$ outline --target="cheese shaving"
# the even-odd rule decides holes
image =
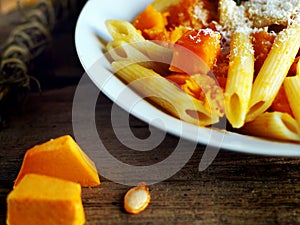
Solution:
[[[223,37],[225,41],[225,50],[226,48],[226,43],[228,44],[233,33],[236,32],[252,33],[257,32],[263,30],[268,30],[268,26],[276,24],[277,25],[287,26],[289,24],[295,21],[299,23],[300,1],[298,0],[254,0],[244,1],[238,6],[234,0],[219,0],[219,21],[216,22],[216,27]]]

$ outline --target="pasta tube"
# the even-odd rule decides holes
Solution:
[[[106,26],[113,39],[119,41],[124,41],[130,44],[144,54],[154,61],[163,63],[170,64],[173,54],[173,50],[163,46],[164,43],[155,43],[149,40],[145,40],[140,31],[137,30],[130,22],[121,20],[106,20]]]
[[[118,61],[125,60],[129,60],[135,62],[143,62],[150,61],[150,58],[146,56],[146,55],[139,51],[131,45],[124,41],[120,40],[113,40],[107,44],[106,48],[108,51],[113,60]]]
[[[204,96],[200,96],[199,100],[200,99],[204,97],[204,106],[209,109],[211,110],[211,111],[214,115],[218,115],[219,117],[223,117],[225,113],[225,106],[223,89],[221,88],[216,80],[209,76],[207,75],[198,74],[190,76],[192,80],[194,80],[200,89],[201,89],[202,95],[204,94]]]
[[[168,64],[164,63],[156,62],[152,60],[133,46],[132,45],[120,40],[113,40],[107,44],[106,48],[112,59],[116,61],[120,61],[127,60],[132,62],[137,63],[147,68],[152,69],[158,73],[162,75],[167,73],[169,68]]]
[[[249,111],[246,118],[246,121],[249,121],[253,120],[267,109],[270,107],[286,76],[295,58],[300,46],[300,24],[290,24],[286,29],[279,33],[277,37],[275,38],[274,43],[257,77],[254,82],[252,91],[251,95]]]
[[[293,117],[286,113],[276,112],[265,112],[257,117],[256,119],[250,122],[245,124],[241,130],[244,133],[256,136],[264,137],[281,140],[288,141],[294,141],[299,142],[300,140],[299,132],[300,128],[297,122]]]
[[[284,87],[289,104],[294,116],[300,126],[300,76],[292,76],[294,77],[289,77],[285,78],[284,83]]]
[[[120,40],[113,40],[107,44],[106,48],[112,60],[116,61],[120,61],[127,60],[132,62],[137,63],[147,68],[155,70],[157,73],[164,74],[168,72],[168,65],[166,64],[156,62],[152,60],[133,46],[132,45]]]
[[[145,41],[145,40],[141,33],[136,30],[136,29],[130,22],[122,20],[107,20],[105,23],[106,26],[108,31],[114,40],[122,40],[128,43],[132,43],[141,41]]]
[[[232,35],[230,50],[230,60],[227,80],[225,92],[225,104],[226,116],[228,120],[234,128],[239,128],[243,126],[245,122],[246,115],[248,111],[248,106],[251,94],[252,85],[254,73],[254,52],[250,36],[249,34],[239,32]]]
[[[195,98],[187,94],[181,90],[169,81],[158,74],[152,70],[151,70],[129,61],[116,61],[112,63],[112,67],[118,76],[143,97],[149,99],[153,102],[172,115],[182,120],[196,125],[205,126],[210,125],[219,121],[219,117],[217,115],[213,115],[210,111],[205,108],[202,102]]]

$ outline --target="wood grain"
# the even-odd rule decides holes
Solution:
[[[162,182],[150,186],[152,200],[148,208],[139,215],[132,216],[123,211],[123,196],[130,187],[118,184],[101,177],[102,183],[98,188],[84,188],[82,197],[87,219],[87,224],[296,224],[300,223],[300,210],[299,159],[291,158],[275,158],[235,153],[228,151],[222,150],[209,168],[202,172],[198,172],[198,164],[204,150],[204,146],[199,145],[189,163],[172,177]],[[1,143],[0,160],[0,202],[0,220],[4,225],[5,217],[5,201],[7,193],[11,190],[12,183],[20,167],[25,150],[36,144],[57,136],[65,134],[72,134],[72,123],[71,116],[72,102],[75,86],[68,86],[61,89],[49,90],[41,94],[31,94],[27,104],[19,114],[11,117],[11,122],[9,127],[1,131],[0,136]],[[131,153],[126,154],[117,139],[112,136],[111,125],[107,122],[110,115],[111,101],[104,96],[100,95],[98,108],[100,113],[97,122],[104,134],[103,138],[108,140],[105,145],[114,151],[115,155],[130,163],[134,162],[141,163],[152,163],[166,157],[171,153],[178,138],[168,134],[162,146],[155,150],[155,158],[148,157],[149,161],[139,155],[134,159]],[[149,131],[148,125],[131,116],[131,125],[146,136]]]

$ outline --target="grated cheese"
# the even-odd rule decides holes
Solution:
[[[201,29],[197,31],[199,32],[195,35],[191,35],[190,33],[189,38],[194,41],[196,42],[194,43],[199,43],[201,42],[201,38],[199,38],[200,34],[202,33],[206,36],[214,37],[218,37],[219,35],[219,33],[214,31],[210,28],[204,28],[206,29]]]
[[[291,19],[296,13],[300,8],[300,0],[251,0],[243,2],[249,19],[253,21],[254,27],[263,27],[268,26],[274,24],[287,25]]]
[[[243,1],[238,7],[234,0],[219,0],[219,21],[217,21],[215,25],[217,29],[223,37],[224,41],[223,47],[225,51],[228,50],[229,44],[231,37],[234,32],[254,33],[263,30],[267,30],[269,26],[274,24],[286,26],[292,22],[295,21],[299,23],[300,22],[300,18],[299,14],[300,10],[300,0],[253,0]]]
[[[209,13],[207,9],[204,8],[204,5],[202,1],[199,1],[194,7],[194,15],[193,13],[194,18],[200,21],[205,25],[207,25],[208,17]]]

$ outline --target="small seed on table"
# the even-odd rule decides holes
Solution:
[[[149,188],[144,185],[143,186],[139,186],[131,188],[126,194],[124,198],[124,207],[127,212],[133,214],[137,214],[143,211],[148,205],[150,201],[150,195]]]

